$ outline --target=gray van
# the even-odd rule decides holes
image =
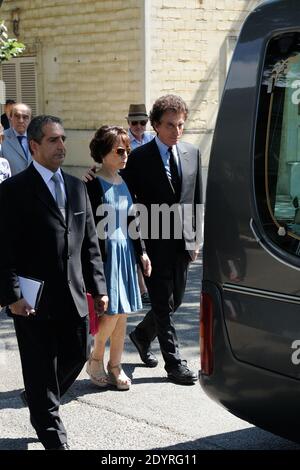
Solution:
[[[234,414],[256,425],[288,438],[300,441],[299,425],[300,415],[300,0],[269,0],[260,4],[247,18],[241,31],[228,75],[218,115],[210,159],[206,200],[203,259],[203,276],[201,322],[201,360],[200,383],[208,395]]]

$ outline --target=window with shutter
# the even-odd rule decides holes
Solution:
[[[6,96],[5,99],[12,99],[16,101],[17,101],[17,91],[16,70],[16,64],[11,62],[3,64],[2,65],[2,79],[5,85],[5,92]]]
[[[35,58],[33,57],[21,57],[23,58],[14,59],[1,65],[2,75],[2,79],[5,84],[6,92],[6,99],[13,99],[18,102],[23,102],[27,104],[32,108],[33,116],[38,115],[37,85]]]

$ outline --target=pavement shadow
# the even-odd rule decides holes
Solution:
[[[62,404],[66,404],[70,402],[86,395],[99,394],[105,393],[110,389],[107,387],[101,388],[94,384],[87,378],[82,380],[77,379],[70,389],[66,393],[61,399]]]
[[[200,319],[200,296],[202,276],[202,264],[200,259],[196,262],[191,264],[189,268],[187,285],[183,303],[173,316],[179,343],[179,347],[182,352],[182,357],[188,360],[188,365],[190,360],[199,361],[200,355],[199,335]],[[146,308],[144,311],[128,315],[128,324],[127,333],[125,341],[125,351],[130,357],[133,352],[136,356],[137,351],[129,337],[129,334],[143,318],[148,311]],[[165,370],[160,378],[142,377],[134,380],[132,384],[136,385],[144,383],[153,383],[157,382],[164,383],[168,382]],[[163,360],[160,349],[157,337],[151,345],[151,349],[163,366]],[[146,367],[141,361],[138,365],[140,367]],[[184,385],[176,384],[178,386],[187,387]]]
[[[0,335],[1,340],[6,340],[10,339],[15,340],[15,333],[14,329],[13,320],[12,319],[7,317],[6,313],[1,310],[0,311],[0,324],[1,328]]]
[[[133,384],[144,383],[159,383],[164,382],[166,381],[166,377],[154,377],[156,376],[150,377],[141,377],[138,379],[133,377],[134,372],[136,368],[143,368],[148,370],[146,371],[151,371],[151,368],[146,367],[143,363],[122,363],[122,366],[125,372],[132,380]]]
[[[200,296],[202,276],[202,264],[200,259],[196,262],[190,264],[188,275],[188,280],[182,305],[179,308],[174,315],[174,321],[176,326],[176,330],[181,348],[187,347],[191,353],[192,356],[199,357],[199,330],[200,308]],[[127,325],[128,325],[125,349],[130,352],[137,351],[128,337],[128,333],[133,330],[138,323],[143,319],[148,310],[149,309],[144,309],[143,311],[128,315]],[[153,343],[153,350],[159,350],[157,339]]]
[[[20,396],[20,394],[23,389],[16,389],[18,390],[13,390],[2,392],[0,392],[0,409],[17,409],[24,408],[25,406]]]
[[[38,439],[32,438],[0,438],[0,450],[29,450],[28,448],[29,444],[35,443],[39,442]]]
[[[194,440],[186,441],[171,446],[156,448],[160,450],[229,450],[261,450],[265,449],[272,450],[300,450],[300,444],[290,441],[256,427],[253,427],[245,429],[226,433],[223,433]]]
[[[83,379],[77,379],[75,382],[62,399],[62,404],[66,404],[75,399],[96,393],[98,394],[105,393],[108,391],[114,390],[118,392],[114,386],[110,386],[103,388],[99,387],[91,382],[89,378]],[[133,385],[136,385],[144,383],[162,383],[167,382],[167,377],[151,377],[133,378],[133,375],[135,368],[143,367],[143,364],[126,363],[122,363],[124,371],[132,381]]]
[[[133,385],[145,384],[147,383],[151,384],[158,383],[163,383],[168,382],[168,381],[167,377],[141,377],[139,378],[134,378],[132,384],[133,382]]]

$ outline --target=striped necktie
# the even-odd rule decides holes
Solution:
[[[176,200],[179,201],[181,192],[181,180],[179,174],[178,169],[172,149],[172,147],[169,147],[168,151],[170,155],[169,162],[171,181],[170,179],[176,198]]]

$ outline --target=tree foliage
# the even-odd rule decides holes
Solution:
[[[7,29],[3,21],[0,20],[0,63],[6,61],[10,60],[10,59],[19,55],[24,51],[25,47],[26,46],[22,43],[17,41],[17,39],[13,38],[8,38]]]

